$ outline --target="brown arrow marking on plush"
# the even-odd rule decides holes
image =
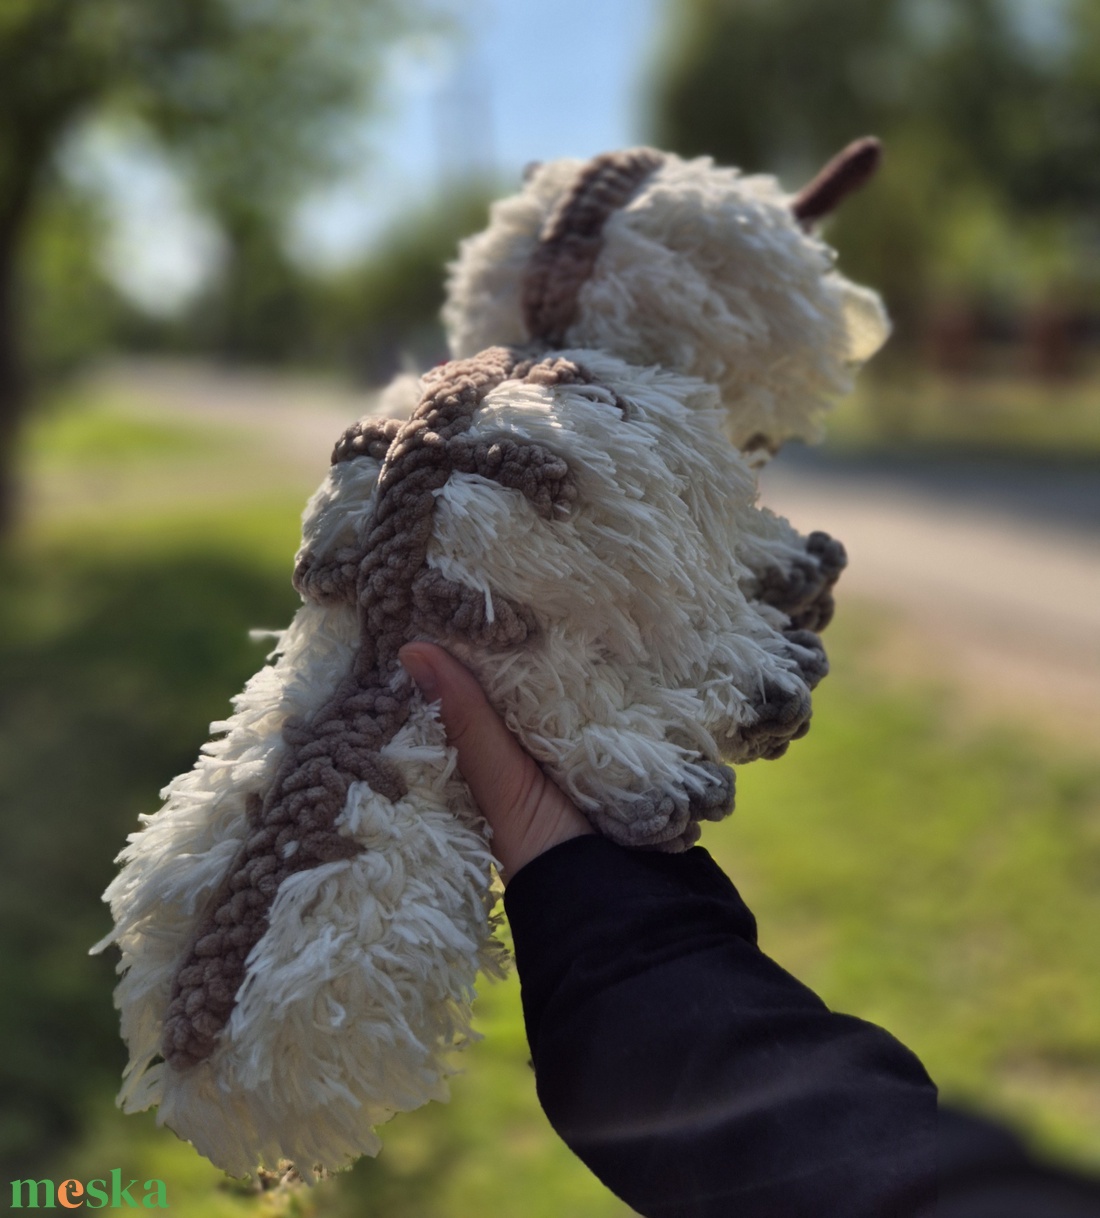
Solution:
[[[484,646],[506,647],[522,642],[536,627],[529,609],[494,597],[495,619],[486,621],[483,595],[444,578],[426,564],[437,492],[454,472],[474,472],[521,491],[539,514],[551,520],[566,515],[577,493],[566,462],[543,445],[508,438],[491,444],[465,434],[484,396],[507,379],[549,386],[591,382],[582,368],[557,357],[531,359],[509,349],[491,348],[474,357],[444,365],[425,376],[425,394],[409,421],[354,428],[336,446],[334,461],[365,455],[383,458],[373,509],[355,565],[360,640],[349,674],[309,722],[289,721],[282,732],[288,751],[264,798],[249,797],[249,835],[219,890],[212,897],[174,979],[161,1047],[167,1063],[181,1070],[208,1058],[236,1003],[248,955],[267,929],[270,910],[281,884],[292,874],[356,854],[360,848],[335,828],[351,783],[362,781],[392,801],[407,790],[399,773],[379,752],[409,717],[412,690],[394,694],[390,686],[398,665],[397,650],[411,638],[460,634]],[[347,581],[333,580],[332,588],[348,593]],[[299,586],[313,595],[308,576]]]

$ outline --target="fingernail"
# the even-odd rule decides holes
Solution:
[[[440,698],[439,685],[435,671],[422,654],[404,647],[398,654],[398,658],[404,668],[421,692],[426,702],[434,702]]]

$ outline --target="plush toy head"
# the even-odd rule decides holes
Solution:
[[[774,178],[715,166],[710,157],[690,160],[644,148],[585,161],[561,160],[534,167],[521,193],[494,204],[488,229],[464,242],[452,271],[444,316],[453,355],[469,356],[492,344],[524,344],[537,339],[552,347],[600,349],[642,366],[655,364],[700,378],[719,387],[727,413],[726,431],[742,453],[768,453],[790,438],[819,439],[820,415],[831,399],[850,391],[854,370],[880,347],[889,331],[879,298],[834,271],[834,252],[808,228],[874,167],[878,144],[867,139],[850,147],[798,196],[788,195]]]

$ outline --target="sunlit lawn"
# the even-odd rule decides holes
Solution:
[[[852,396],[839,404],[829,420],[827,442],[834,451],[858,453],[886,449],[914,455],[921,452],[938,456],[962,453],[1094,462],[1100,457],[1100,370],[1080,379],[1039,383],[1006,373],[951,379],[925,371],[896,367],[891,375],[864,375]]]
[[[383,1155],[310,1192],[244,1193],[148,1118],[122,1118],[111,1103],[122,1054],[110,998],[112,962],[84,954],[109,923],[98,899],[122,840],[168,778],[190,764],[211,720],[263,658],[246,629],[285,624],[297,601],[288,583],[300,498],[259,483],[249,497],[143,512],[60,513],[29,532],[4,563],[0,626],[0,770],[7,842],[0,859],[0,962],[6,981],[0,992],[0,1134],[6,1178],[32,1170],[86,1179],[120,1166],[128,1176],[165,1179],[173,1211],[181,1214],[300,1213],[456,1218],[492,1213],[503,1218],[583,1218],[627,1213],[557,1142],[536,1105],[514,981],[486,986],[479,1005],[483,1042],[470,1050],[451,1103],[397,1118],[385,1133]],[[1100,982],[1095,941],[1100,919],[1100,764],[949,715],[951,689],[902,686],[876,669],[874,639],[899,627],[880,612],[843,601],[830,635],[834,672],[818,692],[814,729],[785,759],[740,770],[737,813],[704,837],[758,913],[763,946],[836,1006],[881,1022],[918,1051],[945,1091],[1007,1115],[1057,1153],[1100,1164]],[[200,477],[212,449],[197,434],[143,423],[140,435],[115,417],[111,437],[75,416],[52,423],[57,444],[38,447],[37,463],[122,478],[144,450],[180,481]],[[63,440],[69,425],[99,451]]]

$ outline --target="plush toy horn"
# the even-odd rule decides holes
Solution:
[[[827,163],[824,168],[791,200],[792,211],[802,227],[808,231],[816,221],[833,211],[846,196],[863,186],[873,175],[881,164],[882,148],[880,141],[874,137],[865,137],[851,143]]]

